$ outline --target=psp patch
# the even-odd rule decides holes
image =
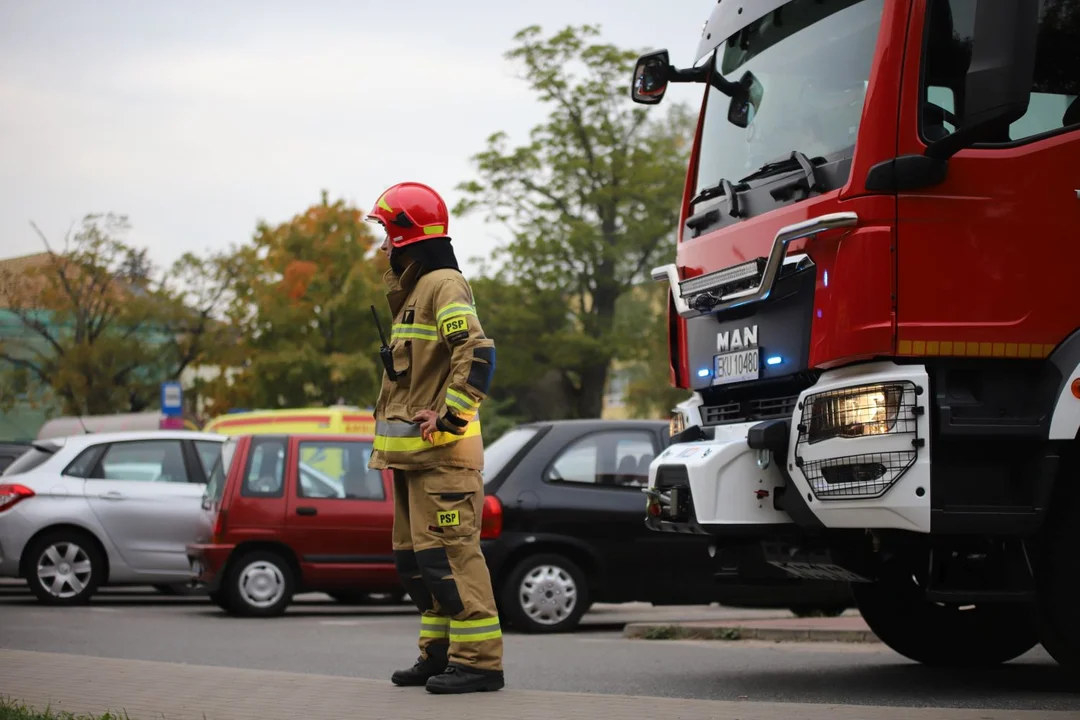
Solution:
[[[455,317],[449,318],[443,321],[441,328],[443,336],[448,338],[455,335],[468,332],[468,323],[467,316],[463,315]]]
[[[437,522],[439,527],[445,527],[458,526],[460,523],[459,511],[454,510],[452,511],[441,511],[437,513]]]

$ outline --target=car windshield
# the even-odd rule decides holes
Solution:
[[[533,428],[516,428],[505,433],[490,445],[485,448],[484,455],[484,469],[482,473],[485,485],[498,475],[529,440],[536,435],[537,430]]]
[[[852,156],[885,0],[794,0],[744,28],[719,46],[713,57],[714,71],[735,83],[749,70],[761,85],[760,103],[751,113],[749,125],[743,129],[728,121],[729,98],[714,88],[709,89],[700,143],[696,193],[719,184],[722,178],[735,183],[769,163],[788,158],[796,149],[811,159],[821,157],[831,160]]]
[[[236,448],[236,438],[230,438],[223,444],[221,452],[211,470],[204,496],[215,502],[219,502],[223,494],[225,482]]]

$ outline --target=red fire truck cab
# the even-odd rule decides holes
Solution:
[[[631,93],[637,103],[659,104],[671,82],[701,83],[704,95],[686,180],[675,263],[653,270],[653,278],[670,284],[669,329],[672,383],[693,393],[686,418],[677,417],[673,445],[651,465],[646,520],[655,531],[711,534],[720,538],[721,564],[735,583],[781,582],[786,578],[848,580],[867,624],[889,647],[918,662],[947,665],[994,664],[1017,658],[1041,642],[1059,663],[1080,670],[1080,303],[1074,290],[1080,259],[1080,3],[1071,0],[720,0],[703,29],[692,68],[672,68],[667,51],[650,52],[637,61]]]

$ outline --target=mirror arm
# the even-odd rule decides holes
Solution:
[[[745,89],[738,83],[727,80],[718,74],[712,72],[708,66],[701,66],[685,69],[677,69],[672,66],[668,66],[666,80],[672,83],[708,83],[726,96],[733,97],[745,94]]]

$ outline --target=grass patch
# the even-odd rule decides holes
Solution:
[[[647,628],[642,636],[645,640],[656,640],[677,639],[679,632],[679,627],[672,625],[658,626]],[[1,717],[0,720],[6,720]]]
[[[734,641],[744,639],[740,628],[734,627],[688,627],[676,625],[659,625],[646,628],[640,636],[641,639],[650,640],[668,640],[685,639],[708,640],[719,640]]]
[[[98,715],[76,714],[68,712],[60,712],[54,711],[47,707],[43,711],[31,708],[22,703],[6,697],[0,697],[0,720],[132,720],[125,712],[121,714],[110,712]]]

